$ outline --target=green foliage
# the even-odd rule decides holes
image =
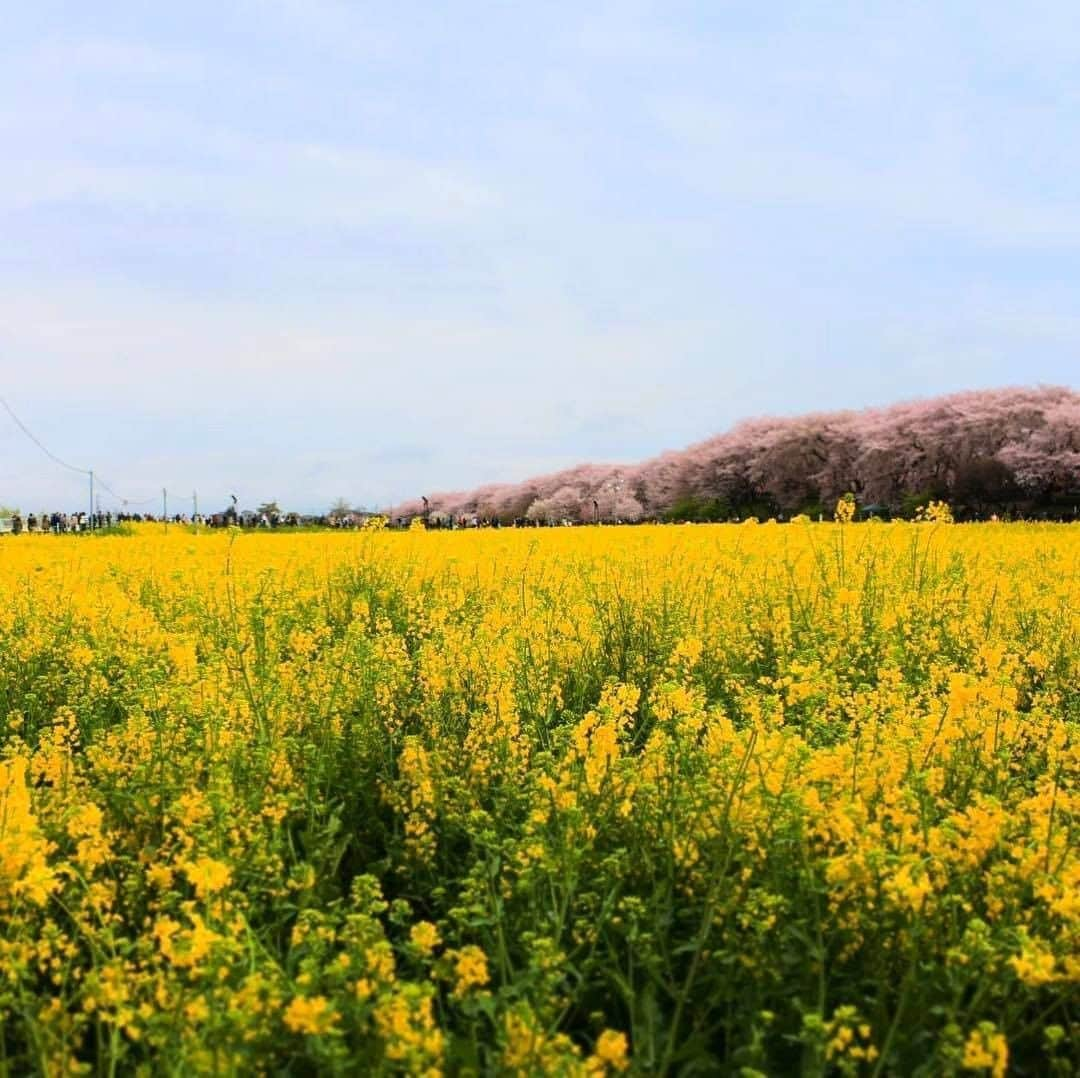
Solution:
[[[677,499],[674,503],[663,515],[663,519],[668,522],[723,522],[731,519],[733,512],[731,504],[724,498],[703,499],[688,495]]]

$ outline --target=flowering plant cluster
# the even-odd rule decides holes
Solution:
[[[1080,695],[1080,532],[1069,526],[842,523],[526,531],[166,535],[147,526],[118,537],[23,536],[0,547],[0,1073],[675,1074],[1070,1074],[1077,1068],[1080,895],[1077,837]]]

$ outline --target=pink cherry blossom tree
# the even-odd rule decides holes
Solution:
[[[635,466],[585,464],[518,483],[490,484],[477,490],[429,495],[428,510],[456,515],[474,513],[484,519],[553,521],[632,520],[661,517],[682,503],[728,506],[734,514],[765,511],[789,515],[814,505],[828,507],[850,490],[861,504],[903,509],[920,498],[950,500],[962,515],[987,515],[991,512],[1040,512],[1063,516],[1080,500],[1080,394],[1065,387],[1033,387],[961,393],[884,408],[745,420],[728,431],[676,452],[669,451]],[[423,502],[413,499],[394,510],[395,517],[423,512]]]

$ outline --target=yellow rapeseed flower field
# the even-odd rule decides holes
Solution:
[[[1076,1072],[1080,921],[1077,832],[1080,700],[1080,527],[953,524],[927,523],[659,526],[431,533],[202,533],[143,525],[130,536],[17,536],[0,540],[0,1073],[831,1074],[1067,1074]]]

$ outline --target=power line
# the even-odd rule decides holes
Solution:
[[[14,411],[1,395],[0,404],[21,432],[31,440],[40,451],[56,464],[75,473],[91,477],[91,492],[95,484],[101,487],[125,506],[129,505],[139,507],[156,501],[156,497],[139,500],[127,499],[122,497],[107,483],[91,469],[84,469],[72,465],[55,454],[33,433]]]
[[[71,471],[84,475],[92,475],[91,471],[71,465],[54,454],[32,433],[11,408],[3,397],[0,397],[0,403],[16,425],[44,454],[57,464]]]
[[[140,506],[149,504],[157,500],[156,496],[147,499],[137,500],[122,497],[107,483],[95,472],[95,483],[111,495],[125,506]]]
[[[41,452],[56,464],[70,471],[90,478],[91,502],[91,516],[93,512],[93,493],[95,486],[100,487],[124,506],[142,507],[156,502],[158,496],[142,499],[133,499],[125,498],[118,494],[113,487],[91,469],[85,469],[72,465],[55,454],[33,433],[14,411],[4,398],[0,395],[0,404],[17,427]],[[193,504],[197,516],[197,495],[193,495]]]

